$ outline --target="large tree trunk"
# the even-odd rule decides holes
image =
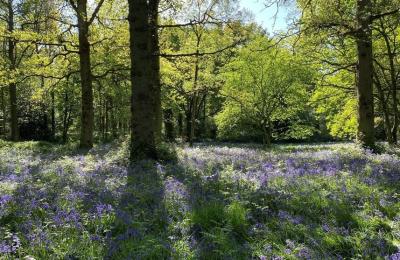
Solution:
[[[374,149],[375,147],[374,120],[373,80],[373,63],[371,17],[371,0],[357,0],[357,20],[359,25],[359,29],[356,40],[357,44],[358,64],[357,86],[358,98],[358,128],[357,139],[363,147]]]
[[[19,141],[19,133],[18,118],[17,95],[17,85],[13,82],[9,84],[9,91],[10,113],[10,126],[11,134],[10,139],[13,141]],[[8,57],[10,65],[10,71],[16,71],[16,59],[15,50],[16,46],[15,41],[12,37],[8,37]],[[13,0],[8,0],[8,30],[11,34],[14,30],[14,19]]]
[[[157,159],[156,142],[156,132],[155,127],[156,115],[154,107],[155,99],[159,97],[154,94],[154,77],[159,77],[153,69],[154,62],[152,59],[153,55],[152,40],[151,34],[156,32],[150,28],[149,20],[150,10],[147,0],[129,0],[129,15],[130,45],[132,97],[131,102],[132,123],[131,142],[131,162],[147,159]]]
[[[77,4],[77,9],[79,36],[79,49],[80,65],[81,87],[82,94],[81,101],[81,122],[80,145],[81,148],[89,148],[93,147],[94,114],[93,103],[93,97],[92,76],[90,56],[89,29],[89,24],[87,14],[87,0],[79,0]]]
[[[156,144],[161,142],[162,122],[163,121],[162,116],[161,91],[160,66],[160,52],[159,41],[158,26],[159,14],[158,12],[159,0],[149,0],[150,23],[149,21],[151,32],[151,51],[152,55],[151,60],[152,60],[153,80],[154,101],[155,119],[155,132]]]

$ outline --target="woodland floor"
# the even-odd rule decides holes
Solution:
[[[119,143],[100,145],[85,154],[72,147],[31,142],[15,144],[0,141],[0,259],[22,259],[27,256],[37,259],[383,259],[400,259],[400,160],[398,149],[375,155],[349,144],[277,145],[267,152],[254,145],[199,144],[193,148],[176,147],[176,157],[156,165],[149,162],[128,169],[127,141]]]

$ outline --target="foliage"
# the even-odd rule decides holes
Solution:
[[[216,118],[220,137],[232,138],[247,136],[254,134],[265,139],[273,133],[275,139],[306,139],[314,134],[313,126],[303,115],[309,113],[307,102],[309,95],[309,89],[312,79],[312,74],[300,57],[293,55],[283,48],[276,47],[274,42],[268,40],[262,36],[258,36],[250,43],[239,51],[238,56],[226,67],[224,75],[226,82],[222,95],[227,96],[223,109]]]

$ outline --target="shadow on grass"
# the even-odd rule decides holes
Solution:
[[[158,164],[153,161],[141,161],[132,166],[128,170],[128,179],[126,189],[122,197],[116,212],[116,218],[109,247],[108,253],[105,259],[163,259],[168,258],[170,251],[166,229],[168,225],[168,221],[164,201],[164,194],[163,179]]]
[[[108,253],[106,259],[220,259],[228,258],[237,259],[244,259],[250,255],[249,250],[245,247],[247,226],[242,223],[236,223],[230,205],[232,201],[226,200],[223,190],[223,183],[220,183],[218,175],[205,176],[201,172],[189,167],[176,160],[167,162],[161,165],[153,161],[144,161],[137,163],[128,170],[128,181],[125,193],[122,197],[116,212],[116,218],[111,235]],[[246,212],[242,209],[239,222],[244,221]]]
[[[181,232],[181,237],[185,237],[194,259],[248,259],[251,255],[247,246],[247,235],[246,210],[230,198],[227,198],[225,192],[226,190],[225,183],[221,182],[220,175],[212,170],[208,172],[203,172],[179,162],[176,164],[170,165],[165,168],[165,174],[166,178],[171,178],[177,185],[170,185],[168,192],[183,193],[176,186],[183,185],[186,190],[186,213],[181,215],[182,219],[177,221],[183,221],[188,220],[190,224],[189,230]],[[178,259],[187,259],[187,256],[178,255]]]

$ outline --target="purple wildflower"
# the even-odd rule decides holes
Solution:
[[[109,204],[98,204],[96,207],[96,212],[98,217],[102,217],[103,215],[111,213],[113,211],[113,207]]]
[[[6,195],[8,194],[0,196],[0,205],[1,207],[5,205],[12,200],[12,196],[10,195]]]
[[[310,250],[307,248],[302,248],[302,250],[301,248],[297,254],[297,257],[303,259],[312,259]]]
[[[389,260],[400,260],[400,252],[393,254],[388,257]]]

